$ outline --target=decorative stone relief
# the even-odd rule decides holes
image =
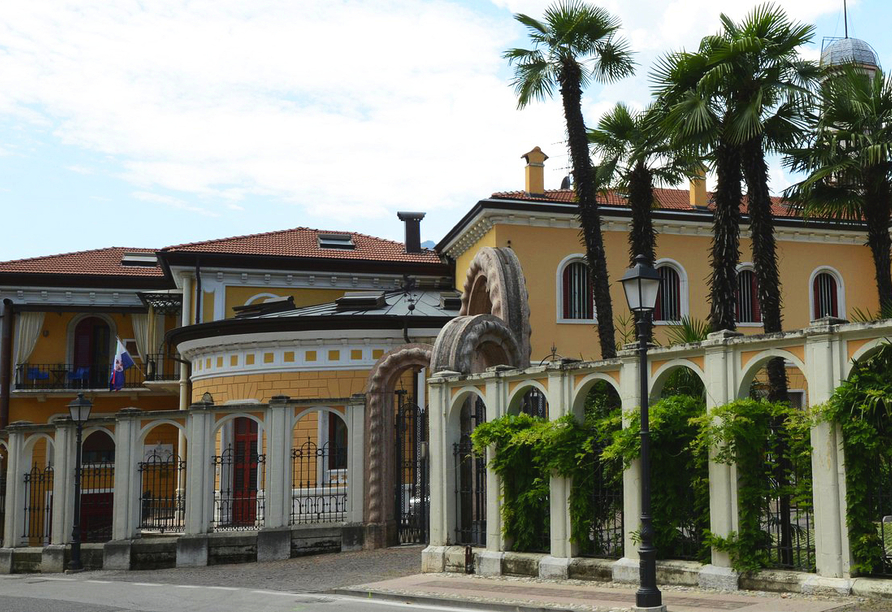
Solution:
[[[490,314],[480,314],[471,316],[460,316],[453,319],[445,325],[438,336],[434,346],[431,361],[431,373],[442,371],[454,371],[466,374],[483,372],[486,368],[497,365],[506,365],[517,366],[525,360],[528,364],[528,353],[525,357],[514,333],[501,318]]]

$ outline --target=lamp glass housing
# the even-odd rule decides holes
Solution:
[[[93,403],[89,400],[84,398],[83,393],[79,393],[76,399],[69,403],[68,407],[72,421],[81,423],[87,421],[89,418]]]
[[[633,312],[649,312],[654,310],[660,285],[660,277],[658,272],[649,264],[644,256],[638,255],[635,259],[635,265],[628,269],[621,280],[629,308]]]

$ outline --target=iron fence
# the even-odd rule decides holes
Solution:
[[[344,467],[347,463],[347,449],[342,447],[332,447],[329,442],[319,446],[312,439],[308,438],[300,446],[291,450],[292,472],[292,499],[290,517],[290,524],[300,524],[342,522],[346,519],[348,482],[347,471]]]
[[[465,433],[454,447],[454,454],[456,481],[455,493],[456,497],[456,544],[465,545],[486,546],[486,468],[484,458],[474,455],[470,435]]]
[[[0,545],[2,545],[5,532],[6,499],[6,476],[5,471],[0,474]]]
[[[139,500],[140,514],[139,528],[144,531],[167,532],[183,532],[185,527],[185,469],[186,463],[177,456],[172,454],[163,456],[154,452],[137,465],[140,479],[140,496]]]
[[[623,507],[622,458],[615,458],[610,463],[602,461],[599,455],[594,455],[592,463],[591,473],[592,481],[588,487],[591,492],[591,506],[593,513],[588,542],[580,543],[583,556],[618,559],[623,557],[624,512]]]
[[[150,382],[153,381],[172,381],[179,380],[180,376],[180,363],[177,356],[162,354],[150,354],[146,356],[145,365],[145,380]]]
[[[260,529],[264,522],[264,491],[260,485],[265,482],[265,454],[255,452],[256,445],[239,443],[235,449],[230,444],[221,454],[212,456],[212,463],[215,468],[216,488],[214,496],[214,507],[212,526],[215,531],[239,531]]]
[[[414,403],[403,404],[401,394],[395,422],[396,450],[395,509],[398,520],[399,541],[403,544],[428,542],[429,529],[429,491],[427,457],[427,438],[428,434],[427,413]]]
[[[112,540],[113,509],[115,466],[113,461],[101,461],[84,465],[81,469],[81,525],[82,541],[90,543],[103,543]]]
[[[892,461],[888,458],[880,455],[876,476],[871,482],[869,492],[868,503],[877,526],[878,533],[881,540],[883,552],[881,567],[876,568],[875,575],[887,577],[892,577]]]
[[[16,365],[14,385],[16,390],[56,390],[79,389],[108,389],[111,370],[111,364],[107,363],[84,366],[63,363],[59,364],[45,364],[23,363]],[[144,381],[143,373],[136,367],[124,370],[124,388],[137,388],[142,386]]]
[[[539,389],[534,387],[525,393],[521,400],[520,411],[528,415],[544,419],[548,419],[548,404],[545,394]]]
[[[24,474],[24,522],[22,536],[22,542],[26,545],[36,546],[49,545],[52,535],[52,517],[54,472],[52,466],[42,467],[34,465],[30,471]]]

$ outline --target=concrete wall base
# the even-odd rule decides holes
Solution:
[[[699,572],[698,581],[698,586],[705,589],[728,590],[734,591],[739,589],[739,573],[731,568],[709,564],[702,567]]]
[[[490,551],[486,550],[482,550],[475,555],[475,573],[482,576],[498,576],[502,575],[502,566],[504,554],[499,552]]]
[[[364,545],[364,539],[365,531],[362,523],[348,523],[342,527],[341,534],[341,551],[358,551],[363,549]]]
[[[200,567],[207,566],[208,562],[208,536],[203,534],[196,535],[184,535],[177,540],[177,544],[176,567]]]
[[[632,584],[637,584],[640,580],[640,575],[639,560],[633,559],[623,557],[614,563],[612,574],[614,582]]]
[[[572,559],[570,558],[562,558],[546,556],[539,560],[539,578],[546,579],[554,579],[563,580],[569,578],[569,569]]]
[[[424,573],[443,573],[445,570],[445,556],[446,546],[428,546],[421,552],[421,571]],[[1,554],[3,549],[0,549]]]
[[[852,594],[859,597],[867,597],[892,599],[892,580],[879,578],[857,578],[852,581]]]
[[[115,540],[105,543],[103,549],[103,570],[131,570],[131,555],[132,541],[128,540]]]
[[[261,529],[257,535],[257,561],[262,562],[282,560],[291,558],[291,543],[292,537],[291,528],[279,528]]]
[[[61,573],[65,571],[66,561],[66,545],[49,545],[44,547],[42,552],[40,569],[41,573]]]
[[[851,579],[839,578],[830,578],[813,575],[801,582],[801,592],[805,594],[836,595],[841,595],[846,596],[852,593],[853,582]]]
[[[10,548],[0,548],[0,574],[11,574],[13,565],[13,555],[14,549]]]

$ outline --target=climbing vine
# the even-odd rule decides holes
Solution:
[[[838,387],[823,410],[823,417],[839,425],[842,431],[845,454],[847,523],[854,562],[852,571],[862,574],[870,574],[883,569],[883,544],[876,524],[880,518],[870,502],[870,486],[882,474],[887,477],[892,465],[892,345],[885,344],[871,357],[855,364],[849,378]]]

